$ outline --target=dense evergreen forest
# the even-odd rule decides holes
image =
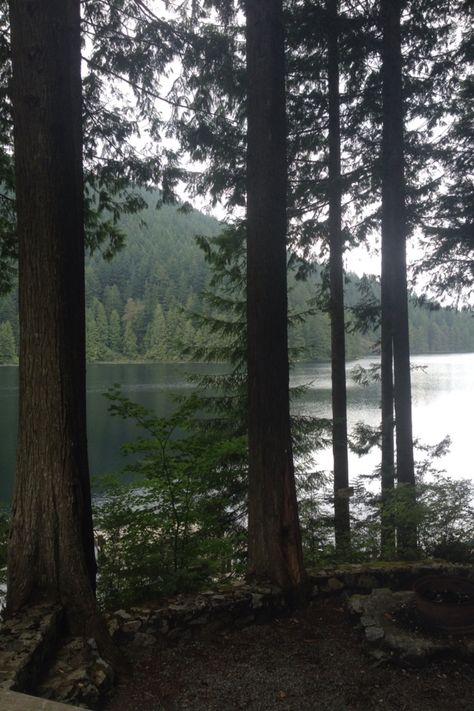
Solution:
[[[189,359],[214,337],[201,322],[197,325],[193,320],[193,314],[207,314],[209,308],[200,297],[209,284],[209,268],[195,240],[194,235],[215,236],[221,232],[222,226],[218,221],[195,210],[181,210],[173,205],[156,206],[159,199],[159,193],[142,193],[150,206],[138,215],[123,216],[119,225],[126,238],[124,247],[109,261],[98,253],[86,260],[86,291],[87,357],[89,362],[124,360],[179,361]],[[321,269],[316,267],[305,279],[296,279],[296,269],[289,271],[289,302],[292,314],[303,314],[289,329],[289,345],[299,360],[331,359],[329,315],[315,301],[321,286]],[[474,352],[474,320],[469,312],[442,308],[435,310],[429,304],[419,305],[413,298],[410,308],[411,353]],[[360,278],[350,273],[346,278],[345,293],[349,331],[346,336],[347,359],[351,359],[377,351],[379,334],[373,330],[365,334],[351,327],[351,309],[362,299]],[[0,300],[0,363],[13,363],[17,361],[18,339],[17,295],[14,291]],[[380,298],[380,287],[374,279],[370,287],[375,297]]]

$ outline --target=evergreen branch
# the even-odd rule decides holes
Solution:
[[[130,86],[135,90],[149,97],[163,102],[171,106],[193,112],[198,115],[201,114],[220,118],[228,123],[236,125],[236,122],[217,111],[212,111],[195,107],[192,104],[188,105],[169,99],[143,86],[136,83],[110,68],[106,69],[95,62],[82,55],[82,59],[92,68],[116,78]]]

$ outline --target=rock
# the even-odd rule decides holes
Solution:
[[[350,596],[350,598],[347,604],[348,609],[350,613],[360,615],[363,613],[364,607],[364,598],[367,596],[357,595]]]
[[[79,682],[83,682],[87,680],[88,676],[86,668],[80,668],[67,673],[67,681],[76,684]]]
[[[251,593],[251,604],[253,609],[258,609],[263,607],[263,602],[264,598],[263,594],[257,593]]]
[[[140,607],[133,607],[131,608],[130,609],[130,613],[137,618],[143,619],[147,619],[148,618],[152,615],[152,611],[148,608]]]
[[[414,594],[407,590],[395,593],[383,585],[397,588],[411,586],[413,575],[430,572],[428,568],[405,565],[388,569],[371,566],[347,566],[342,570],[322,571],[313,579],[312,595],[339,593],[343,590],[371,589],[371,595],[353,595],[348,602],[350,612],[359,615],[370,654],[378,662],[393,660],[418,666],[435,653],[455,651],[474,658],[474,644],[472,640],[435,639],[424,633],[412,635],[396,626],[396,609],[409,604]],[[286,604],[282,591],[277,587],[255,586],[232,581],[229,587],[194,596],[177,596],[166,606],[151,610],[139,607],[128,611],[121,609],[108,617],[107,623],[110,634],[117,639],[129,639],[134,646],[147,647],[172,640],[183,642],[198,634],[215,635],[219,630],[247,625],[277,615]],[[56,659],[51,655],[52,660],[46,681],[39,690],[39,695],[90,706],[101,704],[113,681],[113,673],[106,661],[101,658],[94,640],[72,638],[59,649]],[[53,611],[43,606],[30,616],[15,616],[4,623],[0,636],[0,685],[8,688],[25,683],[30,669],[36,674],[43,663],[44,656],[32,661],[32,649],[50,635]],[[52,639],[52,651],[56,646],[59,626]],[[464,570],[463,575],[473,574]],[[446,571],[444,564],[440,571]]]
[[[175,604],[170,604],[167,609],[175,613],[181,613],[186,612],[187,608],[186,605],[180,604]]]
[[[378,662],[382,662],[387,660],[390,659],[391,654],[388,652],[382,649],[378,648],[372,648],[370,651],[370,656],[376,660]]]
[[[363,614],[360,619],[361,625],[364,627],[369,627],[373,626],[377,624],[377,621],[374,616],[373,616],[369,614]]]
[[[69,653],[73,653],[76,652],[81,653],[84,649],[84,640],[81,638],[74,638],[66,644],[63,649]]]
[[[93,681],[95,686],[99,689],[103,689],[106,684],[107,684],[108,680],[108,676],[106,672],[103,668],[98,668],[93,671],[92,676]]]
[[[80,694],[74,694],[75,698],[69,698],[68,701],[76,704],[80,703],[88,708],[95,708],[99,705],[100,699],[100,695],[97,688],[94,684],[90,683],[82,687]]]
[[[114,613],[115,617],[124,620],[128,620],[132,619],[131,615],[124,610],[122,608]]]
[[[382,639],[385,634],[384,630],[380,627],[375,625],[371,625],[366,627],[365,632],[365,636],[368,642],[375,642]]]
[[[142,622],[139,620],[131,620],[133,621],[128,621],[123,624],[122,629],[124,633],[131,634],[138,632],[142,626]]]
[[[120,625],[118,620],[113,617],[107,621],[107,626],[109,633],[112,638],[114,638],[114,637],[120,629]]]
[[[42,669],[45,658],[52,657],[61,631],[63,616],[62,608],[56,606],[39,605],[28,607],[4,621],[0,628],[0,683],[3,688],[19,690],[28,690],[34,687],[42,673]]]
[[[410,591],[393,592],[386,588],[377,588],[368,595],[355,595],[351,597],[348,603],[349,610],[360,615],[360,622],[364,630],[365,639],[371,644],[370,655],[380,661],[388,660],[416,667],[426,663],[431,657],[445,653],[454,654],[460,656],[474,656],[474,642],[467,637],[463,640],[449,635],[443,636],[434,636],[422,630],[415,628],[411,631],[400,626],[397,622],[397,610],[408,607],[412,601],[414,593]]]
[[[393,593],[391,589],[386,587],[377,587],[379,588],[374,588],[372,591],[372,598],[374,599],[382,597],[388,597],[386,596],[392,597]]]
[[[82,705],[88,708],[95,708],[100,705],[112,687],[114,677],[113,670],[106,660],[99,656],[96,641],[92,638],[85,640],[81,638],[71,638],[59,648],[55,662],[50,667],[46,678],[36,691],[40,696],[75,705]]]
[[[338,578],[332,577],[327,581],[327,586],[330,592],[336,592],[342,590],[344,587],[344,583],[340,580]]]

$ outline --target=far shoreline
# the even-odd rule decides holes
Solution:
[[[205,361],[183,360],[162,360],[164,361],[142,359],[132,360],[123,360],[108,360],[86,361],[86,367],[101,365],[111,366],[120,365],[177,365],[181,366],[186,365],[225,365],[227,361]],[[449,351],[442,351],[420,352],[411,352],[410,357],[418,356],[467,355],[474,355],[474,351],[461,351],[457,350]],[[304,364],[318,364],[331,363],[331,358],[323,358],[299,359],[294,361],[289,365]],[[367,358],[379,359],[380,353],[366,353],[347,359],[348,363]],[[19,368],[19,362],[13,363],[0,363],[0,368]]]

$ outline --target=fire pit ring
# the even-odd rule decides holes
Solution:
[[[466,634],[474,632],[474,582],[458,576],[438,575],[430,575],[419,579],[414,585],[415,603],[421,617],[429,627],[452,634]]]

